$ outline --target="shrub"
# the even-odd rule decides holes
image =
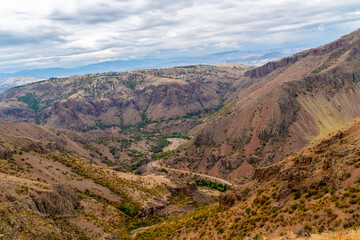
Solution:
[[[290,204],[290,208],[293,210],[296,210],[298,205],[299,204],[293,204],[291,206]]]
[[[300,198],[301,197],[301,193],[298,191],[297,190],[294,194],[294,199],[296,200]]]
[[[125,213],[127,215],[133,217],[137,214],[137,212],[136,208],[129,203],[127,202],[124,203],[118,206],[118,209]]]

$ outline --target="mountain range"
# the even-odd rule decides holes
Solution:
[[[150,59],[128,60],[124,60],[108,61],[71,68],[56,68],[34,69],[18,71],[13,73],[0,73],[0,93],[12,87],[21,85],[32,81],[33,83],[42,79],[47,79],[53,77],[60,77],[80,75],[93,73],[116,72],[129,71],[141,69],[162,68],[166,68],[178,66],[195,65],[201,64],[210,65],[214,65],[232,62],[240,62],[244,64],[259,65],[285,56],[294,50],[281,51],[271,50],[263,50],[259,51],[232,51],[194,57],[179,57],[175,59]],[[22,81],[27,78],[27,82]]]
[[[36,234],[42,238],[75,239],[248,239],[309,237],[318,234],[325,239],[331,235],[324,233],[355,229],[359,224],[360,184],[359,140],[360,94],[360,29],[331,43],[257,66],[234,63],[225,63],[217,65],[191,65],[169,68],[100,73],[66,77],[57,77],[12,88],[0,94],[0,217],[0,230],[8,238],[34,238]],[[224,59],[237,53],[220,53]],[[216,59],[208,56],[208,64]],[[355,231],[348,234],[360,235]]]

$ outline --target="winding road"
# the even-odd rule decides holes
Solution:
[[[196,175],[209,180],[211,181],[218,182],[222,184],[225,184],[229,186],[232,186],[233,184],[226,180],[212,176],[204,174],[193,172],[184,170],[176,169],[162,166],[158,165],[160,164],[160,161],[153,161],[152,163],[151,161],[151,166],[158,169],[162,169],[162,168],[167,170],[168,171],[178,172],[180,173]]]

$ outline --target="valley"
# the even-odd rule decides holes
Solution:
[[[360,125],[360,29],[331,43],[295,54],[259,67],[234,63],[215,65],[193,65],[172,68],[100,73],[49,79],[12,88],[0,94],[0,217],[0,239],[98,239],[266,239],[289,239],[357,229],[360,218],[360,151],[359,147]]]

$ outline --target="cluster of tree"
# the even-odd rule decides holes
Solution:
[[[205,179],[198,179],[194,181],[196,182],[198,186],[202,186],[207,187],[218,190],[219,191],[224,192],[228,189],[228,185],[224,184],[224,185],[220,183],[213,182],[209,180]]]
[[[161,135],[165,138],[180,138],[189,140],[192,138],[189,135],[177,132],[172,132],[171,134],[167,134]]]

